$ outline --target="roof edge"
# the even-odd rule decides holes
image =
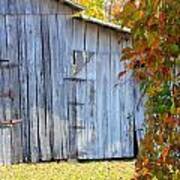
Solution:
[[[78,19],[84,20],[84,21],[100,25],[120,32],[129,33],[131,33],[131,30],[130,29],[126,27],[122,27],[122,26],[107,22],[103,21],[104,20],[99,20],[99,19],[87,16],[88,15],[78,14],[77,16],[77,14],[73,16],[73,18]]]
[[[86,8],[76,3],[71,0],[62,0],[63,3],[72,7],[80,11],[86,10],[84,9]]]

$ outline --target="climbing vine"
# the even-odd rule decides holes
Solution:
[[[135,179],[146,180],[146,179],[173,180],[180,179],[180,174],[179,170],[180,166],[179,156],[180,144],[180,136],[179,132],[180,128],[180,66],[180,36],[179,32],[180,26],[180,0],[129,0],[123,7],[114,5],[113,16],[116,19],[125,26],[130,28],[132,33],[132,39],[133,43],[131,47],[124,49],[124,55],[123,59],[127,59],[130,61],[125,65],[129,70],[133,70],[134,76],[136,80],[140,85],[142,93],[142,96],[146,96],[146,103],[145,101],[146,111],[145,115],[146,121],[146,134],[143,141],[141,142],[140,151],[137,159]],[[120,74],[125,74],[121,72]]]

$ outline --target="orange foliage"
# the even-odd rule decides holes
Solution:
[[[180,35],[179,31],[180,27],[179,23],[180,15],[180,5],[179,1],[167,0],[129,0],[123,7],[116,1],[113,6],[114,18],[125,26],[130,28],[132,33],[132,46],[125,49],[123,59],[129,59],[129,64],[126,66],[131,70],[133,70],[136,80],[140,83],[141,89],[146,92],[147,99],[146,104],[146,118],[147,126],[146,134],[143,141],[142,141],[136,165],[136,174],[134,179],[138,179],[143,180],[157,178],[155,179],[171,180],[180,179],[180,174],[179,170],[180,164],[179,158],[180,144],[180,135],[179,131],[180,127],[180,61]],[[120,77],[125,74],[122,70]]]

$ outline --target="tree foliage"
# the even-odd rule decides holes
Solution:
[[[147,125],[146,134],[144,140],[142,141],[138,158],[136,165],[136,175],[135,179],[152,179],[154,178],[162,180],[180,179],[180,175],[179,171],[180,165],[179,157],[180,143],[180,136],[179,132],[180,128],[180,75],[179,71],[180,69],[180,35],[179,31],[180,27],[180,0],[129,0],[124,7],[118,6],[117,8],[115,4],[113,14],[115,19],[131,29],[133,42],[132,47],[129,47],[124,50],[124,59],[128,59],[130,61],[125,65],[129,70],[133,70],[135,78],[140,84],[142,92],[146,95],[146,116],[145,114]]]
[[[85,12],[82,12],[89,16],[94,17],[96,18],[105,20],[106,18],[104,8],[104,0],[74,0],[75,2],[80,4],[86,7],[86,8]]]

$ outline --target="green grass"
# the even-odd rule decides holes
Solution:
[[[26,164],[9,166],[5,167],[5,166],[0,167],[0,180],[118,180],[122,179],[123,180],[130,180],[133,174],[134,168],[134,162],[130,161],[121,161],[117,162],[101,162],[79,163],[70,163],[72,162],[64,163],[66,162],[58,163],[53,163],[31,164]]]

